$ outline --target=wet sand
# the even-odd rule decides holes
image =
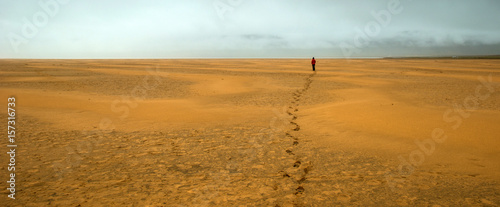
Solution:
[[[16,200],[8,199],[7,183],[8,177],[7,138],[1,144],[0,179],[4,182],[0,203],[10,206],[306,206],[500,206],[500,66],[500,60],[416,59],[348,60],[318,59],[314,74],[307,59],[187,59],[183,60],[0,60],[0,107],[7,109],[7,98],[13,95],[16,99],[16,166]],[[2,113],[0,117],[5,121],[8,114]]]

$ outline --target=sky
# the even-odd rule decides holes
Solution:
[[[197,0],[182,1],[120,0],[85,1],[81,0],[0,0],[0,58],[309,58],[313,56],[320,58],[340,58],[405,56],[500,55],[500,1],[496,0],[343,0]]]

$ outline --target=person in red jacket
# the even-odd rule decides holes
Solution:
[[[313,57],[311,61],[312,66],[313,70],[314,72],[315,70],[315,65],[316,61],[314,57]]]

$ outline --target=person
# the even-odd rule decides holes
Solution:
[[[315,70],[315,65],[316,61],[314,57],[313,57],[311,61],[312,66],[313,70],[314,72]]]

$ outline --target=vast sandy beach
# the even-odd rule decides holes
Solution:
[[[167,60],[11,60],[0,60],[1,118],[7,128],[7,98],[14,96],[16,100],[16,200],[8,198],[9,162],[7,132],[2,136],[0,176],[2,193],[0,199],[1,206],[496,206],[500,205],[500,60],[422,59],[367,59],[361,60],[317,59],[316,73],[311,72],[310,59],[189,59]]]

